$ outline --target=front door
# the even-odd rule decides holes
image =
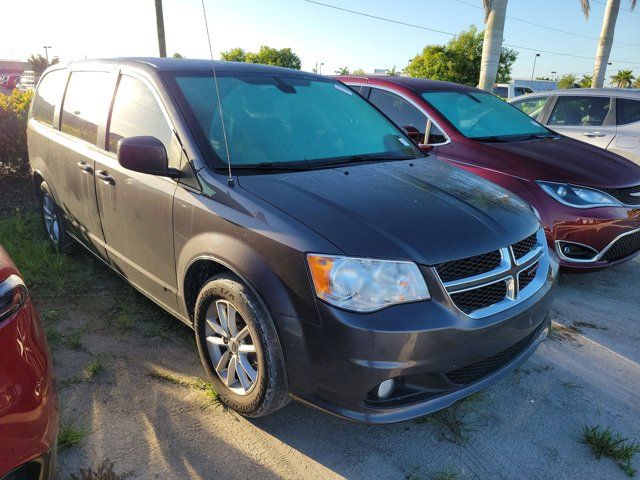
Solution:
[[[616,128],[611,107],[612,100],[608,97],[602,96],[586,96],[568,95],[558,97],[552,110],[547,124],[549,128],[565,135],[594,145],[606,149],[614,138],[616,134]]]
[[[177,184],[173,179],[130,171],[119,165],[116,156],[118,142],[121,138],[144,135],[153,136],[162,141],[167,150],[171,165],[179,155],[174,155],[176,141],[160,103],[148,84],[140,78],[121,74],[118,84],[107,133],[106,152],[95,166],[95,188],[108,254],[112,265],[132,283],[171,310],[177,310],[175,265],[173,235],[173,199]]]

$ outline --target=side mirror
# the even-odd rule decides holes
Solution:
[[[419,139],[420,135],[420,134],[419,130],[415,127],[411,126],[404,126],[403,129],[409,138],[413,140],[413,141],[417,143]]]
[[[180,172],[176,169],[168,167],[168,158],[164,144],[157,138],[150,136],[134,136],[120,139],[117,146],[117,159],[120,165],[125,168],[134,171],[147,174],[174,178],[179,176]]]

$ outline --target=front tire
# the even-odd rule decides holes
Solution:
[[[200,358],[205,369],[223,403],[242,415],[249,417],[265,416],[284,406],[288,401],[288,396],[283,358],[276,330],[269,314],[252,291],[234,275],[221,274],[211,278],[199,292],[195,309],[195,332]]]

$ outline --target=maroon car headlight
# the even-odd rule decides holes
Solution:
[[[540,186],[543,191],[548,194],[561,203],[576,208],[589,208],[611,206],[621,206],[622,204],[615,198],[603,192],[593,188],[578,186],[570,184],[542,181],[538,180],[536,183]]]
[[[0,323],[7,319],[17,312],[24,304],[28,296],[28,291],[22,279],[17,275],[13,274],[0,283]]]

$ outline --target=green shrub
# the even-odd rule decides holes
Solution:
[[[16,89],[9,95],[0,94],[0,163],[5,163],[14,164],[18,169],[26,172],[28,168],[27,155],[26,130],[28,112],[33,95],[31,91],[22,92]]]

